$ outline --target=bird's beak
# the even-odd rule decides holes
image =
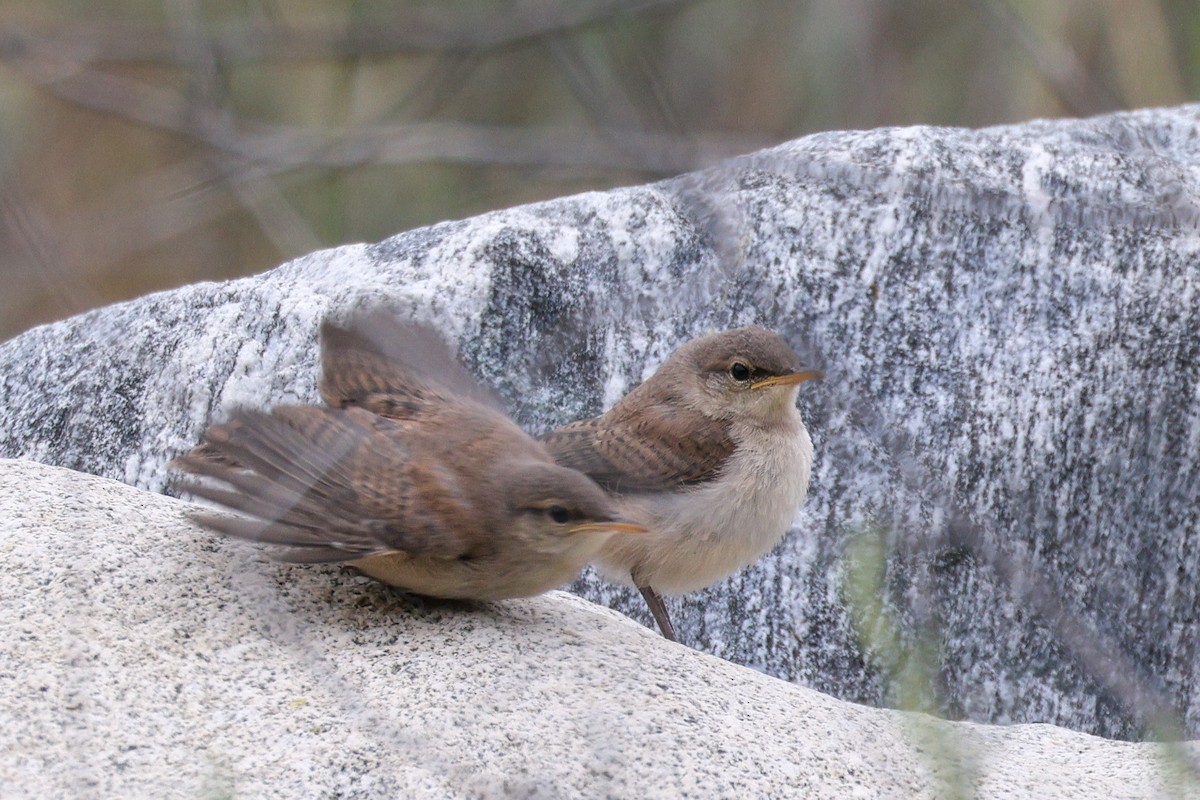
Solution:
[[[766,378],[753,384],[753,388],[758,389],[773,386],[789,386],[798,384],[813,379],[824,378],[824,372],[817,370],[808,370]]]
[[[582,523],[571,528],[571,533],[598,532],[641,533],[649,532],[647,527],[622,517],[615,517],[609,520]]]

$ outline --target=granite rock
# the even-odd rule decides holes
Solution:
[[[530,600],[489,604],[435,603],[414,599],[334,567],[303,568],[267,562],[248,544],[217,540],[187,520],[185,503],[100,478],[29,462],[1,461],[0,466],[0,637],[0,794],[4,797],[339,797],[343,798],[646,797],[1000,798],[1180,796],[1200,788],[1179,759],[1200,756],[1200,747],[1116,742],[1042,725],[990,727],[854,705],[669,642],[611,611],[559,591]]]
[[[915,685],[943,715],[995,722],[1048,722],[1116,738],[1200,731],[1200,358],[1200,106],[976,130],[913,128],[819,134],[663,183],[566,198],[404,233],[380,243],[319,252],[255,277],[157,294],[30,331],[0,346],[0,455],[35,460],[162,490],[166,463],[233,407],[315,399],[315,330],[323,314],[382,302],[434,323],[456,339],[467,366],[502,395],[519,421],[535,431],[600,411],[649,374],[680,342],[705,331],[753,322],[775,328],[824,367],[829,377],[800,395],[817,450],[811,494],[784,545],[751,569],[673,604],[682,638],[700,650],[848,700],[901,705]],[[646,621],[640,598],[589,573],[574,590]]]

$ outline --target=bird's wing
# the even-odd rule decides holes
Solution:
[[[387,310],[375,310],[354,315],[345,326],[326,320],[321,327],[321,351],[322,373],[319,389],[324,400],[333,407],[359,406],[386,417],[401,420],[419,418],[431,404],[440,404],[448,398],[467,399],[498,409],[503,408],[494,394],[479,384],[459,362],[440,333],[426,325],[402,321]]]
[[[545,435],[542,440],[559,464],[583,472],[608,491],[625,494],[674,490],[683,486],[700,484],[717,476],[735,447],[727,425],[716,423],[698,413],[667,404],[657,404],[626,414],[618,407],[605,416],[568,424]]]
[[[445,521],[473,517],[456,474],[440,465],[412,457],[399,426],[360,409],[337,410],[307,406],[280,406],[269,412],[239,411],[230,422],[209,428],[202,444],[170,465],[176,469],[223,483],[181,482],[180,488],[236,512],[237,516],[200,512],[193,516],[202,524],[226,535],[283,546],[282,560],[323,562],[350,561],[381,552],[398,551],[413,555],[452,558],[468,553],[471,547],[471,530]]]

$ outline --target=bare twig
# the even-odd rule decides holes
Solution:
[[[633,130],[673,132],[675,144],[662,154],[674,158],[674,166],[660,171],[669,174],[681,172],[698,165],[693,163],[693,137],[677,121],[673,102],[661,86],[657,87],[646,65],[639,64],[642,73],[637,80],[623,80],[620,74],[600,74],[580,50],[577,40],[560,34],[546,37],[546,48],[575,98],[588,114],[589,119],[598,134],[616,137],[607,139],[616,151],[628,153],[634,161],[639,159],[635,149],[640,141],[625,138],[626,133]],[[647,86],[658,88],[657,92],[645,92]]]
[[[12,241],[20,252],[5,260],[6,268],[23,272],[35,279],[53,296],[63,312],[73,314],[101,304],[99,296],[78,280],[77,276],[63,263],[60,250],[40,209],[22,197],[19,189],[7,185],[0,194],[0,219],[9,233],[6,238]]]
[[[326,26],[304,30],[267,23],[242,21],[212,25],[205,37],[216,60],[229,65],[269,62],[319,60],[417,52],[466,52],[517,45],[551,33],[576,29],[620,16],[664,11],[698,0],[599,0],[565,3],[550,1],[520,3],[512,13],[494,14],[481,19],[479,13],[452,13],[441,8],[436,15],[413,9],[401,10],[385,19],[372,18],[353,22],[342,28]],[[0,61],[27,56],[31,47],[39,50],[51,43],[67,60],[121,64],[152,63],[176,65],[179,57],[179,38],[159,25],[134,22],[67,23],[35,30],[11,26],[0,29]]]
[[[616,169],[666,175],[711,164],[720,159],[766,146],[768,142],[756,137],[702,133],[683,137],[643,130],[613,129],[585,130],[557,127],[535,128],[455,122],[422,122],[362,125],[340,133],[324,133],[307,128],[244,122],[236,126],[225,110],[191,102],[170,90],[86,67],[43,59],[36,62],[21,61],[17,66],[32,81],[66,102],[192,138],[236,159],[281,171],[304,167],[343,168],[367,164],[403,164],[440,161],[518,166]],[[694,153],[688,163],[680,163],[679,149]]]
[[[1006,0],[975,0],[985,17],[993,21],[1001,34],[1032,59],[1032,65],[1064,107],[1072,114],[1085,116],[1126,107],[1125,102],[1112,90],[1092,78],[1074,51],[1064,43],[1041,34]]]
[[[320,249],[324,244],[304,219],[286,199],[272,180],[268,176],[261,179],[240,179],[232,175],[228,178],[228,185],[243,206],[257,222],[260,228],[285,258],[293,258]]]

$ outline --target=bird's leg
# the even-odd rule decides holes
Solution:
[[[663,597],[650,586],[638,586],[638,587],[658,625],[664,637],[672,642],[678,642],[678,640]]]

